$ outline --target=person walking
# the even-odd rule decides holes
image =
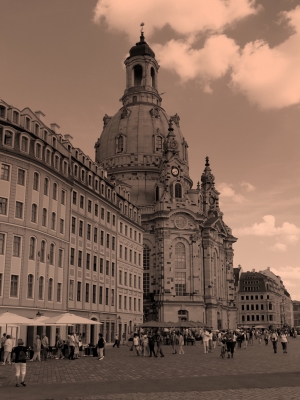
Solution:
[[[69,348],[69,360],[74,360],[75,358],[74,359],[75,343],[75,339],[73,333],[73,331],[69,336],[69,344],[68,342]]]
[[[177,340],[177,336],[175,331],[172,331],[170,339],[171,345],[173,350],[173,354],[177,354],[177,348],[176,350]]]
[[[42,354],[42,360],[47,361],[47,357],[49,345],[49,341],[48,338],[45,333],[42,336],[41,344]]]
[[[99,333],[99,339],[97,345],[97,349],[99,360],[103,360],[104,356],[104,354],[103,354],[105,342],[104,343],[103,334],[101,333]]]
[[[280,336],[280,340],[282,347],[283,353],[287,353],[287,342],[288,344],[287,334],[283,331],[281,331]]]
[[[118,346],[116,347],[119,348],[119,344],[120,345],[118,333],[116,333],[115,338],[114,345],[112,347]]]
[[[32,362],[35,361],[33,360],[41,361],[41,342],[39,334],[38,336],[37,334],[33,344],[33,349],[34,353],[32,359],[28,360]]]
[[[64,359],[63,353],[62,352],[64,345],[63,341],[60,336],[61,335],[57,335],[56,347],[57,349],[57,354],[55,359]]]
[[[149,347],[149,351],[150,353],[149,357],[152,357],[152,353],[154,357],[157,357],[155,353],[154,346],[155,348],[155,338],[153,334],[152,336],[151,332],[148,336]]]
[[[137,333],[135,333],[133,337],[133,347],[135,351],[135,354],[138,356],[140,356],[140,341],[139,337]]]
[[[228,358],[233,358],[234,349],[235,345],[233,332],[228,330],[226,334],[224,335],[224,339],[226,342],[227,350],[228,354]]]
[[[205,329],[203,333],[203,340],[204,354],[208,353],[209,351],[209,343],[210,335],[209,331]]]
[[[278,335],[276,331],[277,330],[273,330],[271,336],[271,340],[273,348],[274,353],[277,353],[277,347],[278,339]]]
[[[183,346],[184,344],[184,339],[182,334],[180,331],[179,336],[179,350],[178,354],[184,354]]]
[[[149,340],[147,335],[145,334],[142,339],[143,355],[145,357],[149,356]]]
[[[28,348],[24,347],[24,343],[22,339],[18,339],[18,346],[13,348],[12,350],[13,356],[13,362],[15,363],[16,379],[16,387],[20,387],[20,384],[25,387],[26,385],[25,381],[26,371],[26,355],[27,349]],[[21,377],[21,382],[20,381],[20,375]]]
[[[79,339],[77,334],[76,333],[72,336],[74,336],[74,359],[78,359],[79,357]]]
[[[157,331],[155,340],[157,345],[156,355],[160,354],[161,357],[165,357],[164,356],[162,349],[162,342],[163,340],[161,335],[159,331]]]
[[[6,338],[6,340],[4,344],[4,356],[2,365],[5,365],[6,361],[7,361],[10,366],[11,362],[11,354],[13,346],[12,339],[10,335],[7,335]]]

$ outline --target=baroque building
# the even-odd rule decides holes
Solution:
[[[102,325],[76,325],[75,331],[82,334],[84,343],[96,343],[98,331],[103,333],[107,342],[113,341],[116,332],[127,337],[138,323],[142,322],[142,274],[143,233],[140,212],[130,200],[128,185],[112,183],[104,169],[95,163],[79,149],[72,146],[71,136],[58,133],[58,124],[53,124],[49,127],[43,123],[43,112],[33,112],[28,108],[20,110],[0,100],[0,312],[8,311],[32,318],[39,314],[49,317],[68,311],[83,317],[102,322]],[[66,331],[63,327],[20,327],[21,336],[31,346],[35,335],[46,331],[52,346],[57,332],[65,339]],[[16,327],[8,327],[8,333],[15,334]],[[125,252],[118,257],[119,246],[123,246]],[[128,281],[118,279],[128,273]],[[127,305],[122,303],[126,297]]]
[[[144,320],[175,321],[179,319],[202,322],[214,328],[236,327],[236,310],[234,304],[233,255],[232,246],[237,240],[223,220],[223,215],[219,206],[219,193],[215,187],[215,179],[207,156],[200,181],[195,188],[189,174],[188,145],[182,133],[178,114],[169,116],[163,108],[158,88],[158,76],[159,66],[155,58],[155,54],[146,42],[142,32],[138,43],[130,49],[129,55],[125,61],[126,73],[126,87],[121,100],[123,105],[114,116],[105,115],[103,131],[95,146],[96,163],[105,168],[113,182],[126,184],[130,189],[132,202],[141,210],[144,231],[143,250],[143,260]]]

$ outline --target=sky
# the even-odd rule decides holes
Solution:
[[[20,109],[27,107],[44,112],[46,125],[55,122],[60,126],[60,133],[73,135],[73,144],[94,160],[94,145],[102,131],[104,114],[114,115],[122,105],[119,101],[125,89],[125,76],[124,61],[130,48],[139,40],[140,25],[143,21],[146,41],[154,51],[160,66],[158,84],[163,100],[162,105],[169,115],[179,114],[181,129],[189,145],[190,174],[195,186],[200,179],[208,155],[220,198],[220,206],[225,223],[230,226],[238,240],[235,246],[234,266],[242,265],[243,271],[270,269],[281,277],[293,300],[300,300],[300,156],[300,0],[152,0],[148,3],[129,0],[0,0],[0,97],[8,103]]]

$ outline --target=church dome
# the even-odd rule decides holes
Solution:
[[[155,58],[155,54],[148,44],[145,42],[143,33],[142,31],[140,38],[140,42],[136,43],[136,45],[131,48],[129,52],[130,55],[129,58],[136,56],[142,56],[147,55],[152,57]]]

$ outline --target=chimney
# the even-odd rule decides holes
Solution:
[[[267,269],[270,270],[270,267],[268,265]]]
[[[44,121],[45,114],[41,111],[36,111],[35,114],[39,119],[41,122],[45,122]]]
[[[252,273],[255,273],[255,269],[252,269]]]
[[[55,123],[51,123],[50,126],[52,130],[56,133],[57,133],[57,132],[60,127],[59,125]]]
[[[73,140],[73,137],[69,134],[65,134],[64,137],[64,139],[69,141]]]

